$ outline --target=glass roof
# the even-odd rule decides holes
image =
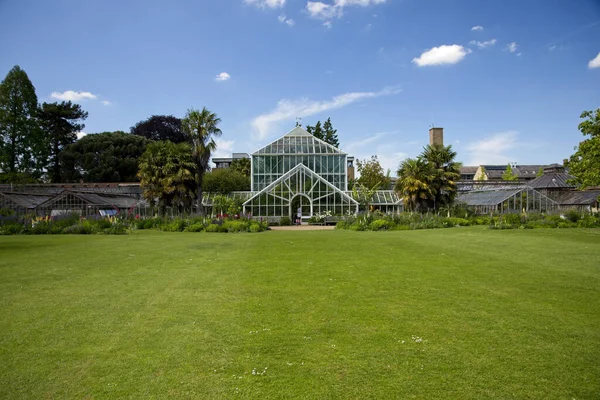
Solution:
[[[315,137],[305,130],[300,127],[296,127],[287,134],[255,152],[253,155],[272,155],[295,154],[346,154],[335,147]]]

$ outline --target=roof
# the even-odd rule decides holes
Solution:
[[[555,201],[528,187],[522,186],[520,187],[494,190],[474,191],[459,194],[456,200],[470,206],[492,206],[500,204],[511,197],[520,193],[526,191],[531,195],[539,196],[540,199],[544,198],[546,200],[554,204],[558,204]]]
[[[132,196],[109,193],[87,192],[67,190],[41,204],[42,207],[47,207],[69,195],[75,196],[75,197],[80,199],[89,205],[101,207],[131,208],[143,202]]]
[[[402,200],[394,190],[376,190],[373,194],[369,203],[372,205],[400,205],[403,203]],[[345,193],[350,197],[354,198],[354,191],[346,191]]]
[[[30,209],[34,209],[39,205],[53,197],[52,195],[44,194],[25,193],[17,192],[0,192],[0,196],[2,196],[8,200],[22,207]]]
[[[543,169],[546,165],[517,165],[512,167],[512,171],[518,178],[523,179],[534,179],[542,168]],[[482,165],[488,178],[501,178],[503,173],[507,170],[507,165]]]
[[[568,181],[574,179],[574,177],[564,172],[553,172],[551,173],[546,173],[539,177],[528,182],[527,185],[531,187],[536,189],[557,188],[573,188],[576,186]]]
[[[475,174],[479,168],[479,166],[464,166],[460,167],[460,174]]]
[[[594,204],[599,201],[600,194],[600,190],[589,190],[585,191],[574,191],[566,195],[558,202],[562,205],[590,205]]]
[[[301,127],[296,127],[285,135],[253,153],[253,155],[308,154],[334,154],[345,155],[346,153],[320,139],[315,137]]]

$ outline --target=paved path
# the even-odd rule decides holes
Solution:
[[[301,225],[299,226],[275,226],[269,227],[272,229],[270,230],[279,231],[296,231],[319,230],[334,230],[335,226],[306,225]]]

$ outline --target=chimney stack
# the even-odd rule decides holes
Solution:
[[[430,128],[429,133],[430,145],[443,145],[443,128],[439,128],[434,127]]]

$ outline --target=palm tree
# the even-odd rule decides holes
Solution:
[[[407,159],[402,162],[397,172],[398,178],[396,185],[396,190],[400,195],[403,200],[405,206],[408,210],[415,211],[425,211],[428,207],[429,201],[436,195],[436,191],[432,184],[432,182],[435,176],[435,172],[427,162],[423,158],[419,157],[415,159]]]
[[[150,143],[140,158],[138,175],[144,196],[152,206],[158,206],[161,214],[164,214],[167,207],[177,207],[179,211],[190,210],[196,196],[196,166],[191,156],[191,146],[186,143],[175,144],[168,141]]]
[[[451,145],[447,146],[439,145],[427,145],[424,149],[420,157],[428,163],[434,171],[434,177],[432,181],[432,185],[436,192],[433,198],[433,208],[438,209],[441,207],[449,205],[453,203],[457,193],[457,182],[460,178],[460,171],[461,163],[454,161],[457,153],[453,151]]]
[[[202,212],[201,204],[202,200],[203,192],[202,186],[204,173],[208,171],[211,154],[216,150],[217,146],[214,139],[223,133],[217,126],[221,121],[216,114],[211,112],[205,107],[201,111],[193,109],[189,109],[185,117],[182,121],[182,131],[186,134],[188,141],[192,146],[192,157],[196,166],[197,204],[199,211]]]

